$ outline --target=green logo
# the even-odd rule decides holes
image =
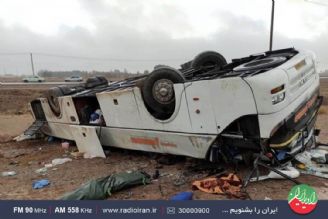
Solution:
[[[304,184],[300,184],[302,185],[297,185],[293,187],[289,193],[288,197],[288,201],[289,205],[294,212],[300,214],[307,214],[313,211],[317,205],[318,199],[316,192],[313,188],[308,185]]]

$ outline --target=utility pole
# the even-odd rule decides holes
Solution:
[[[33,76],[35,75],[34,68],[33,57],[32,53],[30,53],[30,57],[31,61],[32,72]]]
[[[270,43],[269,50],[272,51],[273,35],[274,18],[275,0],[272,0],[272,5],[271,18],[271,22],[270,37]]]

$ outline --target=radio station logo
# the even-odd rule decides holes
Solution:
[[[293,187],[289,193],[288,200],[289,205],[292,210],[296,213],[301,214],[307,214],[313,211],[316,207],[318,200],[318,198],[315,190],[311,187],[305,184],[300,184],[302,185],[297,185]]]

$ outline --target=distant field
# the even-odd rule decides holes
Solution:
[[[22,80],[23,76],[19,76],[15,77],[11,76],[10,77],[0,76],[0,82],[22,82]],[[46,82],[64,82],[65,78],[66,77],[45,77]],[[125,78],[123,77],[107,77],[106,76],[107,80],[114,81],[122,80]],[[86,80],[86,78],[83,79]]]

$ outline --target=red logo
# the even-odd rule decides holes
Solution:
[[[317,204],[318,200],[316,192],[313,188],[307,185],[303,184],[299,185],[297,185],[293,187],[289,193],[288,200],[289,205],[292,210],[296,213],[301,214],[307,214],[313,211],[315,208]]]

